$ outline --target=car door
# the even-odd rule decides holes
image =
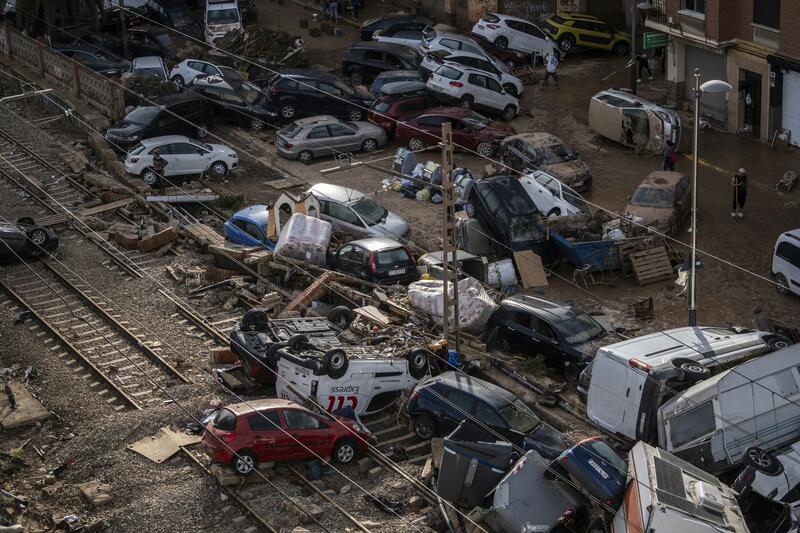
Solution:
[[[529,23],[524,23],[524,31],[527,44],[528,42],[528,47],[526,50],[539,52],[540,54],[545,55],[552,46],[544,32],[536,25]]]
[[[380,50],[369,49],[364,51],[362,66],[362,70],[365,79],[369,79],[373,78],[385,70],[389,70],[386,67],[386,60],[384,52]]]
[[[507,426],[503,419],[495,409],[488,403],[482,400],[477,400],[476,419],[483,425],[487,427],[493,433],[505,436],[508,430]]]
[[[255,452],[257,463],[270,462],[278,460],[285,460],[284,454],[291,448],[288,437],[282,430],[280,419],[277,410],[265,410],[249,414],[246,420],[251,433],[250,444],[242,447],[249,447]]]
[[[306,136],[306,148],[312,151],[315,156],[332,154],[332,150],[330,144],[330,133],[327,126],[321,125],[311,129]]]
[[[486,108],[491,103],[490,92],[486,86],[487,77],[484,75],[476,73],[469,73],[467,80],[469,84],[468,91],[474,98],[474,107],[481,109]]]
[[[541,213],[546,214],[550,212],[555,205],[554,200],[548,190],[547,185],[553,179],[548,176],[540,175],[527,175],[519,180],[528,192],[537,208]]]
[[[190,143],[183,142],[173,144],[171,149],[173,157],[178,162],[181,169],[181,174],[198,174],[204,172],[207,168],[209,163],[206,151]]]
[[[265,243],[265,237],[261,229],[251,222],[241,219],[234,219],[233,224],[239,231],[239,238],[246,242],[244,244],[251,246],[257,246]]]
[[[337,123],[328,125],[328,128],[333,146],[335,146],[338,151],[358,151],[361,147],[361,142],[356,130],[352,127],[348,125],[340,123]]]
[[[323,213],[323,217],[340,230],[358,236],[365,236],[370,234],[360,219],[349,206],[332,201],[321,202],[321,206]]]
[[[507,308],[502,311],[501,320],[502,328],[498,332],[498,336],[502,335],[507,341],[506,346],[514,351],[519,351],[528,355],[532,355],[536,352],[531,353],[530,346],[530,342],[533,336],[532,323],[532,316],[528,313],[517,309]],[[501,346],[505,344],[501,343]]]
[[[343,92],[337,87],[331,83],[321,81],[317,83],[319,90],[323,92],[320,104],[320,113],[328,114],[339,117],[347,116],[348,107],[343,100],[344,96]]]
[[[328,110],[333,106],[333,102],[339,102],[321,91],[318,80],[308,79],[302,79],[297,82],[297,92],[294,94],[296,98],[296,110],[297,116],[310,116],[324,114],[328,114]]]
[[[208,105],[211,108],[213,115],[223,117],[221,118],[226,118],[226,110],[222,100],[222,92],[219,87],[201,86],[196,86],[193,90],[205,98]]]
[[[485,77],[485,86],[487,93],[487,99],[486,108],[495,112],[499,112],[503,111],[507,104],[511,102],[498,80],[491,76],[486,75]]]
[[[164,176],[179,175],[181,174],[180,164],[172,153],[173,144],[167,144],[151,149],[148,153],[152,162],[152,158],[155,151],[158,150],[161,156],[167,163],[167,164],[164,170]]]
[[[198,61],[187,61],[184,73],[184,77],[187,84],[192,82],[196,76],[204,73],[205,63]]]
[[[568,361],[563,361],[558,346],[559,341],[553,325],[544,320],[540,317],[531,317],[531,336],[530,343],[532,354],[541,355],[556,368]]]
[[[423,130],[424,141],[427,147],[437,143],[441,140],[441,126],[444,122],[449,120],[449,117],[438,115],[427,115],[417,119],[417,128]],[[411,135],[414,136],[420,132],[412,130]]]
[[[243,98],[230,89],[220,88],[224,110],[224,116],[226,120],[242,125],[246,125],[250,123],[250,117],[248,116],[249,108],[247,104]]]
[[[507,36],[508,40],[508,47],[514,50],[521,51],[529,51],[526,34],[523,29],[524,23],[520,21],[512,20],[506,20],[506,24],[509,29],[504,32]]]
[[[477,400],[474,396],[455,389],[448,389],[444,395],[447,400],[443,407],[439,423],[439,433],[446,435],[450,433],[464,420],[471,418],[475,415]]]
[[[474,133],[470,126],[458,119],[453,118],[448,120],[451,124],[454,143],[469,149],[475,149],[475,144]]]
[[[349,244],[339,249],[336,254],[336,262],[338,269],[344,272],[360,277],[366,274],[365,261],[365,250],[357,245]]]
[[[526,168],[520,147],[522,145],[522,141],[515,139],[506,142],[501,145],[501,155],[502,163],[507,166],[518,172],[523,172]]]
[[[294,459],[311,458],[316,456],[325,457],[329,454],[328,444],[330,429],[329,425],[306,411],[299,409],[292,409],[288,408],[281,411],[285,422],[286,428],[292,441],[293,452],[291,454]]]

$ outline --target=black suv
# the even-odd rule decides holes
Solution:
[[[366,110],[374,100],[374,96],[365,91],[353,87],[333,74],[307,69],[290,69],[274,77],[269,81],[267,91],[268,101],[278,112],[281,119],[288,120],[319,115],[329,115],[353,121],[365,120]]]
[[[371,19],[366,21],[362,24],[360,36],[362,41],[370,41],[375,31],[379,30],[383,30],[401,23],[418,23],[433,27],[434,21],[424,15],[400,12],[393,12],[385,15],[379,18]]]
[[[489,347],[497,347],[508,352],[516,352],[531,356],[542,355],[548,365],[562,373],[571,381],[577,381],[580,372],[594,357],[607,332],[594,318],[571,304],[529,295],[515,295],[503,300],[491,316],[486,327],[486,342]]]
[[[214,117],[236,124],[249,127],[254,130],[260,130],[274,121],[277,115],[272,105],[268,103],[266,94],[255,86],[245,81],[217,76],[198,77],[186,88],[206,98]]]
[[[343,245],[329,255],[327,262],[332,268],[368,281],[380,284],[411,283],[419,278],[416,268],[414,257],[402,244],[387,238],[367,238],[352,241]]]
[[[115,150],[125,152],[134,146],[142,139],[166,135],[183,135],[200,139],[207,136],[211,120],[208,107],[204,98],[198,95],[189,93],[161,96],[153,100],[153,105],[145,105],[137,107],[129,113],[119,122],[115,124],[106,131],[106,139]]]
[[[342,64],[342,71],[354,85],[358,85],[369,82],[384,71],[399,70],[417,70],[422,59],[421,53],[410,47],[396,43],[378,42],[365,42],[353,44],[345,51]]]
[[[449,371],[427,379],[416,386],[406,407],[414,432],[422,439],[448,435],[465,420],[483,430],[493,434],[491,440],[504,439],[525,450],[534,449],[544,457],[555,460],[567,447],[560,433],[555,429],[541,421],[529,407],[512,393],[492,383],[454,371]]]

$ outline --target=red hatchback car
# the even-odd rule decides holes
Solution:
[[[481,155],[487,157],[492,156],[499,146],[500,142],[507,136],[516,134],[516,130],[506,123],[492,120],[470,109],[455,107],[436,107],[423,112],[397,125],[395,138],[398,144],[407,146],[411,151],[417,151],[429,146],[435,146],[441,139],[441,125],[445,122],[451,122],[454,143],[466,149],[475,151]]]
[[[352,419],[313,412],[292,401],[279,399],[263,399],[223,407],[207,425],[202,440],[202,448],[213,461],[232,465],[237,474],[248,475],[259,463],[277,461],[303,460],[317,457],[330,457],[340,463],[349,465],[374,437],[364,426]]]
[[[368,120],[385,130],[389,137],[394,135],[396,122],[413,116],[430,107],[432,100],[427,94],[424,82],[395,82],[384,85],[381,90],[381,95],[373,102],[368,113]]]

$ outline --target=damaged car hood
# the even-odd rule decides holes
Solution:
[[[582,181],[590,175],[589,168],[587,164],[579,160],[558,163],[550,165],[543,165],[541,169],[550,174],[570,186],[574,187],[575,182]]]

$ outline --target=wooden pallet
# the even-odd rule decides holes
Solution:
[[[630,254],[630,259],[637,284],[644,285],[674,278],[672,266],[664,246],[659,246],[642,251]]]
[[[194,240],[206,244],[221,246],[225,245],[224,237],[211,227],[203,223],[189,224],[185,229]]]

